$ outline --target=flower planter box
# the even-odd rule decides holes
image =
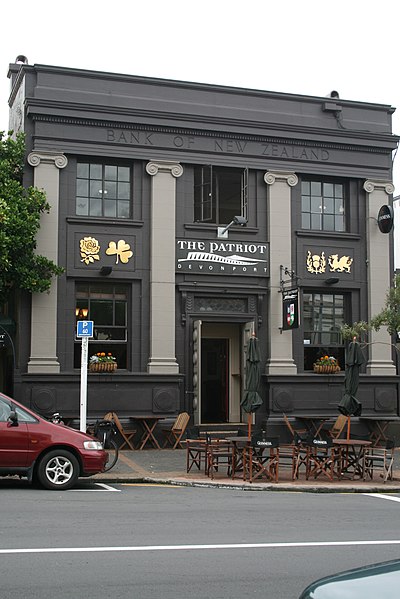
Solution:
[[[327,365],[317,365],[315,363],[313,368],[315,373],[326,374],[334,374],[341,371],[339,366]]]
[[[117,370],[117,363],[109,362],[97,362],[95,363],[90,363],[89,366],[89,371],[92,372],[106,372],[108,373],[113,372]]]

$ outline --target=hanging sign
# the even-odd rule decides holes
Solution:
[[[394,218],[393,211],[392,207],[388,205],[382,205],[378,213],[378,217],[377,218],[379,230],[383,233],[388,233],[392,230],[394,222]]]
[[[299,327],[300,318],[299,311],[299,292],[298,288],[294,288],[290,289],[282,290],[283,310],[282,308],[283,317],[283,330],[289,330],[294,329]]]

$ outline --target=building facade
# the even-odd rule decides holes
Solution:
[[[263,405],[255,415],[254,424],[279,421],[283,413],[335,414],[343,392],[344,344],[339,332],[342,324],[369,318],[381,310],[393,273],[393,238],[377,228],[377,213],[382,205],[390,204],[394,190],[391,180],[392,154],[398,141],[391,128],[392,106],[342,100],[335,93],[328,97],[311,97],[21,63],[10,65],[10,128],[26,131],[27,140],[25,183],[45,189],[52,210],[43,217],[37,249],[65,268],[65,273],[53,282],[50,293],[20,298],[15,332],[16,360],[13,385],[14,397],[40,412],[79,416],[81,342],[76,336],[76,319],[93,320],[95,337],[89,342],[89,355],[101,352],[114,354],[119,368],[113,373],[88,373],[88,414],[94,418],[113,408],[120,414],[150,413],[172,415],[186,409],[196,424],[233,426],[245,420],[240,404],[245,384],[246,344],[252,332],[258,336],[261,354]],[[365,413],[398,414],[398,384],[395,359],[387,332],[372,333],[358,393]],[[324,352],[337,358],[342,370],[336,375],[315,374],[312,363]],[[298,294],[299,324],[291,291],[283,308],[283,294],[289,289]]]

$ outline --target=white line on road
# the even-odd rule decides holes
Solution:
[[[397,502],[400,502],[400,497],[376,493],[365,493],[364,495],[377,498],[389,500]]]
[[[392,545],[400,545],[400,540],[360,540],[358,541],[297,542],[286,543],[282,542],[270,543],[218,544],[196,545],[177,545],[155,546],[122,546],[98,547],[94,546],[90,547],[58,547],[38,548],[0,549],[0,554],[13,554],[68,553],[133,552],[162,551],[208,550],[213,549],[221,550],[228,549],[245,549],[280,548],[319,547],[342,547],[365,546]]]
[[[94,484],[98,487],[102,487],[102,489],[90,488],[78,489],[74,488],[69,490],[69,492],[97,492],[105,490],[105,491],[116,492],[121,492],[121,490],[117,489],[114,488],[104,483],[96,483]]]

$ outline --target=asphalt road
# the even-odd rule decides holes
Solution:
[[[0,595],[2,599],[106,598],[161,599],[238,599],[251,598],[296,599],[304,587],[316,578],[341,570],[400,556],[400,495],[324,494],[272,492],[142,485],[124,485],[100,486],[86,480],[75,490],[64,492],[41,491],[30,487],[27,482],[0,480]]]

